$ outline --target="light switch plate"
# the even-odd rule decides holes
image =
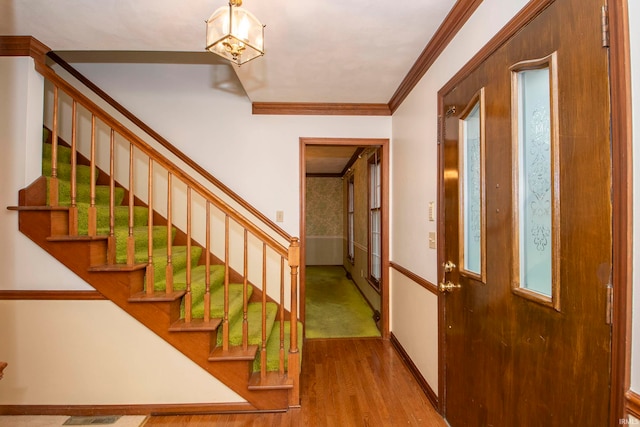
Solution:
[[[284,218],[284,212],[280,210],[279,210],[277,211],[276,212],[276,222],[283,222]]]
[[[434,232],[429,232],[429,248],[431,249],[435,249],[437,248],[436,241],[436,233]]]

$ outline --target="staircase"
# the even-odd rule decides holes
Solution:
[[[288,238],[288,246],[270,232],[268,224],[254,224],[204,184],[194,178],[108,114],[43,63],[36,61],[36,68],[48,82],[53,105],[52,129],[43,131],[42,176],[29,186],[19,191],[19,205],[8,208],[18,212],[20,231],[113,302],[244,398],[257,410],[282,410],[299,405],[299,378],[301,358],[302,326],[297,319],[297,270],[299,263],[298,238]],[[61,123],[61,108],[70,108],[71,123]],[[70,128],[71,141],[64,141],[59,134],[63,127]]]

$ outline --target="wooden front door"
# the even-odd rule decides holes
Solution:
[[[601,42],[601,0],[556,0],[443,96],[444,137],[443,141],[444,263],[441,280],[444,387],[443,404],[446,418],[452,427],[473,426],[606,426],[609,422],[611,327],[608,313],[612,256],[610,118],[607,52]]]

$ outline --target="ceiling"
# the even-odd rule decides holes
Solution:
[[[456,0],[416,0],[412,1],[364,0],[337,1],[333,0],[244,0],[243,7],[252,12],[265,26],[265,56],[234,69],[251,102],[388,103],[402,81],[454,4]],[[0,0],[0,35],[31,35],[55,51],[129,51],[204,52],[205,34],[205,21],[217,8],[226,4],[226,0],[54,0]]]
[[[305,150],[305,167],[307,176],[343,176],[347,170],[355,161],[364,148],[355,146],[308,145]]]
[[[265,55],[239,67],[231,65],[213,54],[204,51],[205,35],[205,21],[217,8],[226,4],[226,0],[54,0],[0,0],[0,35],[31,35],[58,53],[70,63],[88,61],[131,62],[166,61],[192,63],[208,63],[214,66],[233,68],[244,91],[251,102],[387,104],[457,0],[416,0],[412,1],[364,0],[337,1],[333,0],[244,0],[243,7],[252,12],[265,26]],[[334,171],[342,158],[342,168],[351,156],[336,148],[317,154],[309,170],[318,168],[318,173]]]

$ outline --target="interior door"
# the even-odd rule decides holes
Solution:
[[[444,412],[451,426],[606,426],[609,422],[611,328],[607,313],[612,260],[611,177],[607,51],[601,45],[601,2],[593,0],[557,0],[443,96],[444,111],[443,168],[445,236],[441,289],[444,348]]]

